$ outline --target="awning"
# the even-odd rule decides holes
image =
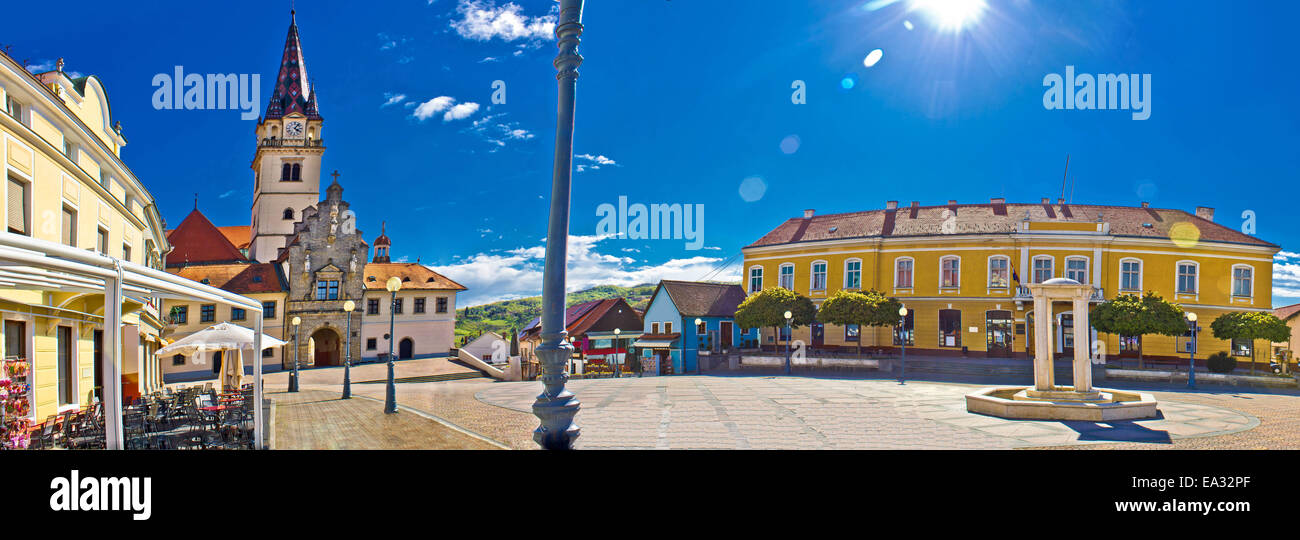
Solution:
[[[646,349],[669,349],[674,348],[674,344],[681,335],[675,333],[673,334],[648,334],[644,335],[632,345],[635,347]]]

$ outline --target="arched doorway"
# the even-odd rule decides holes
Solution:
[[[341,365],[341,337],[333,328],[325,327],[317,330],[310,336],[313,352],[314,365],[318,367]]]
[[[407,337],[402,339],[399,343],[398,359],[409,359],[413,357],[414,342],[412,338]]]

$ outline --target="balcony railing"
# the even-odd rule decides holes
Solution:
[[[1032,295],[1028,287],[1024,285],[1018,285],[1016,289],[1014,300],[1023,301],[1028,301],[1032,300]],[[1095,302],[1105,302],[1104,288],[1094,286],[1090,301]]]
[[[292,139],[264,138],[259,142],[259,146],[264,147],[324,147],[324,143],[323,139]]]

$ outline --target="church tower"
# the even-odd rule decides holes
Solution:
[[[291,11],[291,21],[275,86],[264,115],[256,127],[257,148],[251,166],[255,174],[255,189],[252,208],[249,258],[261,262],[273,261],[294,233],[294,223],[301,219],[304,209],[315,206],[320,198],[321,161],[325,147],[321,138],[323,120],[318,110],[316,93],[309,84],[295,14]]]
[[[386,222],[381,222],[381,235],[375,239],[374,244],[375,249],[373,263],[391,263],[389,251],[391,246],[391,241],[386,235]]]

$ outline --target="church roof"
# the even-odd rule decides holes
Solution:
[[[180,277],[207,284],[237,294],[267,293],[287,291],[289,288],[287,280],[282,274],[279,265],[271,263],[246,263],[197,265],[170,269],[168,271]]]
[[[248,248],[250,243],[251,226],[247,225],[238,225],[236,226],[220,226],[218,229],[232,245],[241,250]]]
[[[370,290],[385,290],[387,279],[395,276],[402,279],[402,290],[414,289],[425,290],[464,290],[468,288],[437,273],[418,263],[366,263],[363,272],[365,276],[364,283],[365,287]]]
[[[172,267],[199,264],[243,262],[246,258],[235,245],[196,208],[173,230],[167,234],[168,241],[174,248],[167,254],[167,266]]]
[[[308,81],[306,68],[296,21],[296,17],[292,17],[275,86],[265,113],[265,119],[276,119],[296,112],[313,119],[322,119],[318,111],[316,97]]]

